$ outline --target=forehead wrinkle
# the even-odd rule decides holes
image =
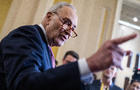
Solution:
[[[57,12],[61,17],[70,19],[74,27],[76,28],[77,24],[77,18],[76,11],[75,11],[71,8],[67,6],[63,6],[63,7],[57,10]]]

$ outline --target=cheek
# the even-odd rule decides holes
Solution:
[[[60,25],[56,23],[57,24],[54,23],[51,27],[52,33],[53,31],[53,37],[55,37],[56,38],[57,36],[58,38],[61,32],[61,25]]]
[[[54,31],[58,30],[61,26],[61,23],[57,20],[55,19],[49,23],[49,26],[52,31]]]
[[[52,27],[52,30],[57,31],[58,31],[61,25],[57,23],[53,23],[51,27]]]

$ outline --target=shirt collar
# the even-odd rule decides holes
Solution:
[[[42,24],[39,24],[40,27],[43,32],[43,33],[45,36],[45,38],[48,44],[48,41],[46,31]]]
[[[47,37],[45,28],[44,28],[42,24],[39,24],[39,25],[41,28],[45,36],[46,37]]]
[[[109,85],[111,86],[112,84],[112,80],[111,80]],[[101,78],[100,82],[103,83],[102,79]]]

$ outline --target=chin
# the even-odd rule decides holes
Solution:
[[[64,45],[64,42],[60,42],[62,43],[59,43],[59,47],[60,46]]]
[[[60,46],[64,45],[64,41],[59,41],[55,43],[55,46]]]
[[[59,47],[63,45],[62,42],[61,44],[58,44],[54,45]]]
[[[107,78],[109,78],[111,76],[107,74],[103,75]]]

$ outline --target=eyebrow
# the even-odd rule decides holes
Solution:
[[[64,17],[67,19],[72,23],[72,22],[68,17]],[[76,28],[76,25],[73,24],[73,27]]]

